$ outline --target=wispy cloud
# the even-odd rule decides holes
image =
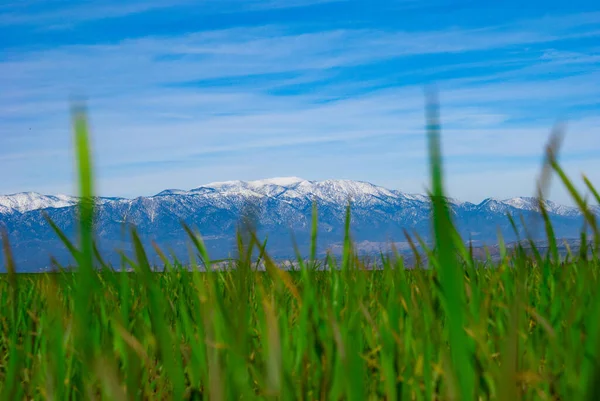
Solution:
[[[257,10],[280,9],[296,8],[328,3],[343,2],[348,0],[204,0],[200,2],[189,0],[130,0],[126,2],[111,0],[103,0],[81,3],[58,0],[34,0],[11,3],[0,7],[0,25],[30,25],[46,24],[42,29],[53,29],[66,28],[89,21],[103,19],[119,18],[150,11],[163,10],[180,6],[199,7],[207,14],[239,12]]]
[[[598,166],[590,153],[600,151],[597,98],[600,93],[600,63],[597,49],[585,43],[600,34],[596,24],[600,14],[589,13],[540,18],[483,27],[447,27],[414,30],[373,26],[349,28],[335,25],[324,30],[282,24],[234,27],[167,36],[151,35],[89,45],[60,45],[34,51],[14,49],[0,57],[0,162],[5,169],[19,172],[0,183],[0,192],[52,187],[68,188],[72,173],[67,99],[73,92],[88,95],[102,189],[106,195],[149,194],[171,186],[187,188],[222,179],[250,179],[273,175],[296,175],[308,178],[357,178],[417,192],[426,180],[422,85],[437,80],[441,93],[445,153],[451,170],[470,180],[484,180],[468,170],[489,171],[491,177],[516,165],[523,171],[537,168],[548,132],[557,117],[571,120],[571,133],[564,150],[571,163],[577,158]],[[491,186],[452,181],[453,195],[471,200],[484,197]],[[170,7],[165,2],[132,3],[120,13],[137,13],[153,7]],[[282,1],[248,2],[244,7],[280,7]],[[83,21],[93,7],[72,10],[74,20]],[[319,3],[307,0],[286,3],[288,7]],[[103,2],[104,14],[108,16],[114,3]],[[53,10],[40,10],[40,18],[51,18]],[[509,179],[493,191],[509,191]],[[530,177],[523,173],[522,186]],[[26,23],[41,24],[33,19]]]
[[[321,4],[332,3],[347,2],[349,0],[248,0],[243,2],[242,7],[246,7],[248,9],[280,9],[291,8],[304,7],[308,6]],[[233,0],[232,3],[237,2],[239,6],[240,1]]]
[[[45,0],[43,1],[28,1],[18,2],[0,9],[0,25],[33,25],[47,23],[52,24],[61,21],[61,24],[68,25],[98,19],[121,17],[151,10],[171,7],[183,2],[179,0],[168,1],[160,0],[147,0],[141,1],[135,0],[126,2],[102,1],[79,3],[74,3],[62,1]]]

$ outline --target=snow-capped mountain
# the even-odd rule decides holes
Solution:
[[[312,204],[317,202],[319,213],[319,245],[322,252],[329,248],[334,249],[343,238],[345,208],[350,200],[352,207],[352,236],[360,243],[385,245],[389,241],[404,242],[404,228],[428,239],[429,233],[430,202],[426,195],[408,194],[359,181],[343,180],[310,181],[295,177],[284,177],[253,181],[234,181],[210,183],[191,190],[169,189],[152,196],[132,199],[114,198],[97,198],[96,232],[100,249],[109,261],[118,263],[119,258],[114,249],[129,249],[127,225],[135,226],[146,244],[155,241],[184,260],[189,256],[186,237],[180,222],[198,228],[214,258],[226,257],[233,249],[236,228],[243,214],[255,215],[260,236],[268,235],[268,248],[273,256],[293,256],[291,231],[302,251],[308,249]],[[77,224],[75,217],[77,198],[63,195],[49,196],[31,193],[0,196],[0,226],[7,228],[19,268],[30,270],[48,265],[51,254],[61,262],[68,262],[68,255],[43,217],[43,211],[70,237],[75,237]],[[524,216],[530,233],[543,238],[543,227],[539,222],[537,199],[524,197],[504,200],[488,199],[478,204],[449,199],[455,221],[462,235],[467,239],[483,242],[495,242],[499,228],[506,239],[516,238],[506,217],[507,213]],[[559,237],[577,237],[582,226],[582,216],[577,209],[546,201],[546,207]],[[600,215],[597,206],[594,213]]]

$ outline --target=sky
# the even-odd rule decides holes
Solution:
[[[451,196],[467,201],[533,195],[547,140],[553,126],[562,121],[567,129],[560,160],[568,174],[579,183],[582,172],[600,187],[600,7],[593,1],[543,1],[401,0],[143,0],[116,1],[1,0],[0,9],[0,195],[31,191],[49,194],[76,194],[69,99],[85,97],[90,121],[99,195],[131,197],[155,194],[165,189],[191,189],[210,182],[296,176],[311,180],[338,179],[360,180],[411,193],[424,193],[429,184],[424,115],[424,88],[434,86],[439,92],[446,185]],[[569,205],[569,197],[555,179],[547,197]]]

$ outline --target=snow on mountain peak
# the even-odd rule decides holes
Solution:
[[[77,202],[76,198],[66,195],[60,195],[50,196],[32,192],[23,192],[10,195],[6,195],[0,196],[0,211],[15,211],[22,213],[33,210],[52,208],[58,208],[72,206],[76,204]]]
[[[500,202],[518,209],[529,210],[538,210],[539,208],[537,199],[532,197],[514,197],[516,198],[511,198],[500,201]]]
[[[279,177],[248,181],[242,181],[238,180],[232,181],[214,182],[206,184],[187,192],[187,194],[197,195],[210,193],[212,197],[217,196],[267,197],[272,198],[286,199],[290,202],[294,199],[311,199],[316,198],[326,202],[345,203],[350,200],[364,204],[370,202],[371,199],[384,198],[397,198],[403,195],[399,192],[387,189],[367,182],[361,181],[338,179],[332,179],[320,181],[312,181],[295,176],[290,177]],[[176,191],[171,190],[158,194],[176,194]]]
[[[216,188],[214,189],[225,188],[238,187],[242,188],[247,187],[259,188],[264,186],[271,185],[281,186],[285,187],[294,185],[303,182],[307,182],[307,180],[297,177],[273,177],[275,178],[270,178],[258,180],[245,181],[235,180],[228,181],[214,182],[202,185],[196,189],[205,188]]]
[[[303,182],[308,181],[298,177],[275,177],[268,179],[256,180],[248,182],[250,184],[254,186],[272,185],[283,186],[289,186],[297,184]]]
[[[480,205],[486,205],[490,210],[499,211],[507,211],[509,207],[516,209],[527,211],[539,212],[539,202],[537,198],[533,197],[515,197],[512,198],[501,200],[493,198],[489,198],[483,201]],[[545,209],[550,213],[565,216],[574,216],[580,214],[580,211],[575,207],[561,205],[548,200],[544,200]]]
[[[239,180],[231,180],[229,181],[213,182],[206,184],[202,185],[195,189],[206,188],[219,188],[224,187],[239,186],[244,184],[244,182]]]
[[[169,190],[164,190],[159,193],[156,195],[154,196],[173,195],[184,195],[189,194],[189,192],[184,190],[174,189],[167,189]]]
[[[0,213],[14,213],[12,212],[24,213],[32,211],[53,208],[61,208],[75,206],[80,198],[73,196],[61,194],[53,195],[45,195],[34,192],[23,192],[9,195],[0,195]],[[119,202],[125,200],[122,198],[95,198],[96,204],[102,204],[110,202]]]

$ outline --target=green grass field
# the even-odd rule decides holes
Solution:
[[[80,109],[73,114],[81,194],[79,243],[64,241],[78,261],[77,272],[29,275],[16,274],[6,236],[3,242],[8,274],[0,278],[1,329],[0,393],[3,400],[38,399],[67,400],[96,399],[132,400],[157,399],[236,400],[240,399],[325,400],[600,400],[599,331],[600,310],[599,239],[596,219],[555,160],[557,146],[551,142],[540,186],[551,172],[566,186],[585,215],[595,245],[561,259],[550,223],[545,226],[550,246],[544,253],[516,248],[508,251],[501,245],[501,262],[476,260],[454,230],[444,195],[437,112],[434,104],[427,109],[435,247],[426,249],[427,267],[405,270],[401,258],[381,256],[381,270],[368,272],[353,251],[347,216],[343,257],[329,260],[329,271],[316,271],[316,255],[318,212],[315,207],[310,261],[299,260],[301,271],[280,270],[263,251],[262,239],[239,233],[239,257],[228,271],[194,272],[168,263],[164,272],[152,273],[146,255],[161,249],[143,250],[134,231],[135,261],[123,256],[123,265],[135,271],[127,274],[102,265],[93,243],[93,174],[85,115]],[[193,260],[211,265],[200,236],[189,230]],[[255,271],[256,255],[266,264],[266,272]],[[600,198],[588,180],[584,181],[598,203]],[[416,248],[421,239],[412,237]]]

